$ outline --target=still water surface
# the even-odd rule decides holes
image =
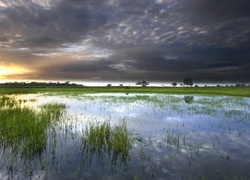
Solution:
[[[194,96],[192,103],[186,103],[183,95],[139,94],[103,94],[86,94],[77,96],[49,96],[42,94],[24,95],[17,98],[22,99],[35,99],[35,101],[27,101],[26,105],[38,110],[40,105],[51,102],[64,103],[67,107],[66,113],[63,115],[64,121],[57,126],[57,138],[55,152],[51,154],[49,141],[45,151],[42,155],[27,162],[19,156],[14,160],[14,171],[10,174],[8,170],[8,164],[12,156],[1,149],[0,154],[0,179],[89,179],[114,179],[122,177],[126,179],[238,179],[250,179],[250,98],[219,96]],[[106,154],[99,156],[95,154],[88,156],[83,153],[84,146],[82,142],[82,135],[87,125],[92,122],[110,121],[112,127],[126,121],[127,129],[140,139],[132,142],[128,161],[120,160],[112,164],[112,157]]]

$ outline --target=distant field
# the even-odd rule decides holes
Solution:
[[[76,95],[84,93],[151,93],[172,94],[193,94],[216,95],[224,95],[233,96],[250,97],[250,87],[142,87],[93,87],[71,88],[48,88],[44,87],[46,88],[0,88],[0,94],[14,94],[37,93],[56,93],[70,95]]]

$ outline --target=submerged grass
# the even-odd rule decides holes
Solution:
[[[66,109],[66,105],[61,103],[48,103],[41,106],[41,113],[45,116],[46,116],[47,119],[50,119],[50,121],[58,121],[58,119],[62,116],[65,109]]]
[[[83,136],[84,150],[85,154],[89,155],[92,154],[96,154],[100,157],[107,155],[110,157],[113,165],[117,163],[118,159],[119,160],[126,164],[129,158],[130,149],[132,144],[135,139],[132,133],[128,131],[126,124],[127,123],[123,120],[122,124],[119,125],[112,128],[109,120],[101,123],[99,122],[93,122],[86,126]]]
[[[56,118],[58,119],[62,112],[66,107],[62,104],[53,104],[45,105],[41,107],[41,111],[38,112],[31,108],[26,106],[21,106],[21,101],[19,101],[14,98],[3,96],[0,100],[0,139],[1,147],[8,150],[15,154],[21,153],[22,156],[28,157],[32,157],[35,155],[40,155],[46,147],[47,141],[47,130],[49,126]]]

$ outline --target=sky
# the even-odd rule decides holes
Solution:
[[[235,82],[250,83],[250,0],[245,0],[0,0],[0,80],[26,80],[77,81],[132,81],[145,80],[151,82],[181,82],[186,78],[192,78],[194,82]]]

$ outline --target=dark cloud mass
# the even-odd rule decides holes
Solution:
[[[83,80],[115,80],[119,81],[145,79],[151,81],[181,81],[186,77],[191,77],[198,82],[240,82],[249,83],[250,53],[250,0],[244,0],[150,0],[105,0],[99,1],[83,0],[0,0],[0,79],[12,79]]]

